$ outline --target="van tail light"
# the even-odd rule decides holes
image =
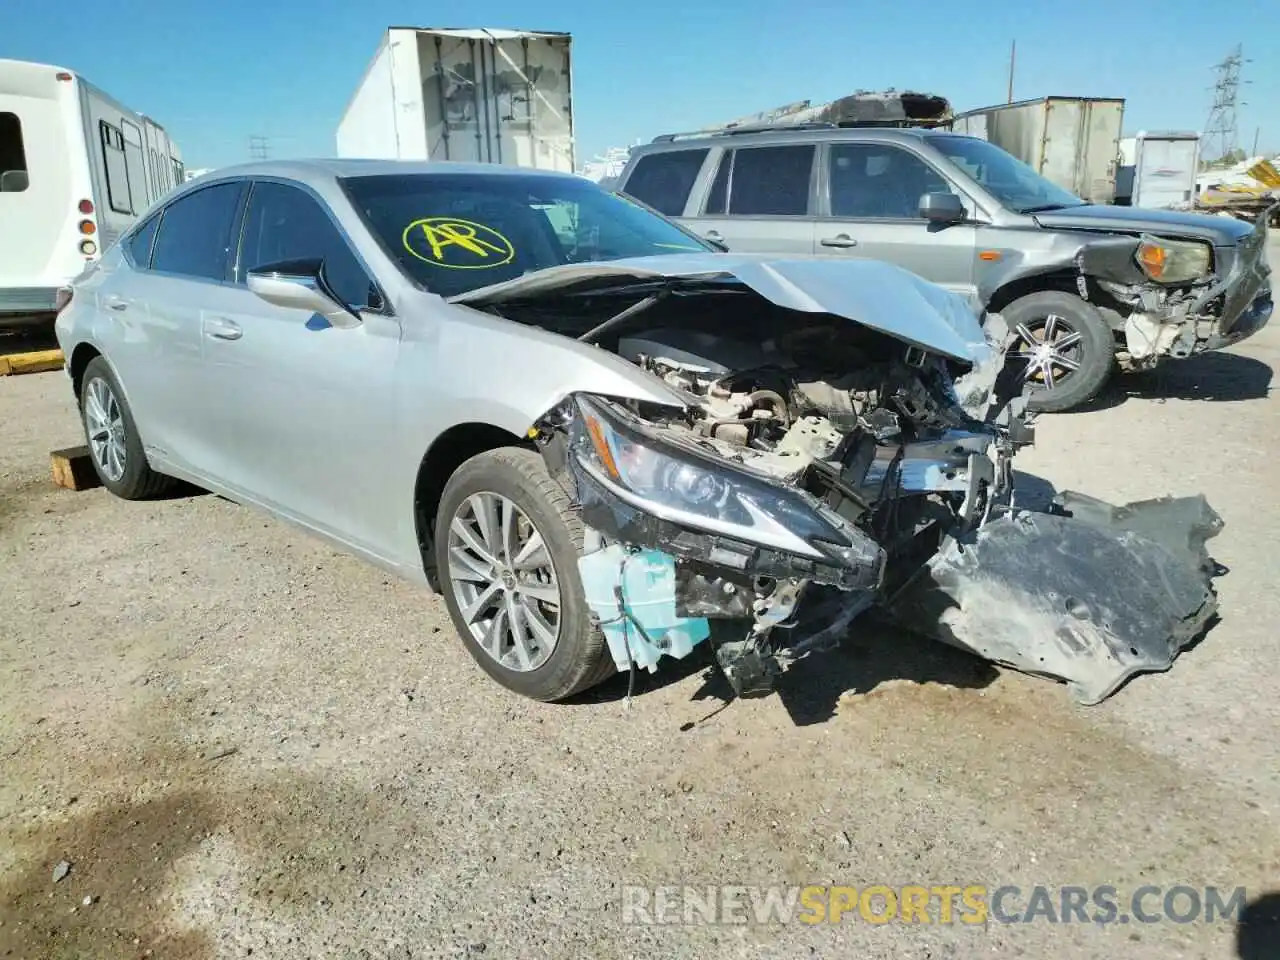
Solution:
[[[79,232],[85,236],[90,236],[96,233],[96,224],[91,220],[86,219],[79,222]]]
[[[73,289],[70,287],[62,287],[57,290],[55,298],[55,312],[61,313],[71,303],[73,296]]]
[[[55,74],[55,80],[62,82],[69,82],[74,79],[72,74],[67,72],[59,72]]]
[[[80,213],[87,216],[94,213],[94,204],[90,199],[86,198],[80,201],[78,207]]]
[[[96,243],[90,239],[85,239],[80,242],[79,247],[81,254],[87,257],[91,257],[97,254],[98,248]]]

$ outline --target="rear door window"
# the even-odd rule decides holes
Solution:
[[[948,182],[931,166],[915,154],[895,146],[873,143],[840,143],[831,146],[829,157],[830,208],[832,217],[854,219],[919,219],[920,198],[926,193],[951,191]]]
[[[161,218],[157,215],[151,217],[134,232],[126,242],[129,257],[134,265],[141,269],[149,269],[151,262],[152,249]]]
[[[348,307],[363,308],[374,306],[378,296],[367,273],[336,226],[317,200],[302,190],[285,184],[265,181],[255,183],[246,213],[239,265],[239,281],[252,269],[292,260],[322,260],[325,277],[331,288]]]
[[[182,197],[165,208],[153,246],[152,270],[193,278],[220,281],[229,278],[233,244],[232,233],[237,217],[244,185],[238,180],[204,188]]]
[[[0,192],[22,192],[28,188],[29,180],[21,122],[17,115],[11,112],[0,112]]]
[[[723,155],[706,204],[706,214],[737,216],[804,216],[809,213],[812,172],[816,149],[815,145],[786,145],[781,146],[738,148]]]
[[[691,149],[659,152],[646,155],[640,158],[626,181],[623,192],[668,216],[678,216],[682,214],[696,178],[709,151],[705,149]]]

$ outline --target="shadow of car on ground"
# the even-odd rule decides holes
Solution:
[[[1275,371],[1269,364],[1257,358],[1229,352],[1213,351],[1182,360],[1169,360],[1153,370],[1115,375],[1095,399],[1069,412],[1094,412],[1113,408],[1130,399],[1145,399],[1160,402],[1170,399],[1195,400],[1213,402],[1237,402],[1267,398]]]

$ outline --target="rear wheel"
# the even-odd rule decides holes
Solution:
[[[1045,412],[1059,412],[1073,408],[1093,398],[1107,382],[1115,366],[1115,349],[1112,331],[1096,308],[1076,295],[1058,291],[1042,291],[1016,299],[1001,312],[1016,338],[1010,349],[1010,358],[1027,360],[1026,380],[1031,389],[1028,404],[1032,409]]]
[[[80,409],[92,465],[103,485],[116,496],[130,500],[148,499],[161,493],[173,484],[173,479],[153,471],[147,461],[132,412],[110,367],[102,357],[95,357],[86,367],[81,383]]]
[[[616,671],[600,630],[593,623],[576,565],[583,548],[582,523],[563,489],[549,474],[538,452],[519,448],[502,448],[479,454],[464,463],[450,479],[442,495],[435,531],[435,554],[442,592],[454,625],[475,661],[504,687],[537,700],[556,701],[592,686]]]

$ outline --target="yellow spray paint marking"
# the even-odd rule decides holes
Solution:
[[[501,233],[480,223],[451,217],[430,217],[414,221],[405,228],[402,239],[405,249],[414,256],[434,266],[456,269],[487,269],[511,263],[515,255],[513,244]]]

